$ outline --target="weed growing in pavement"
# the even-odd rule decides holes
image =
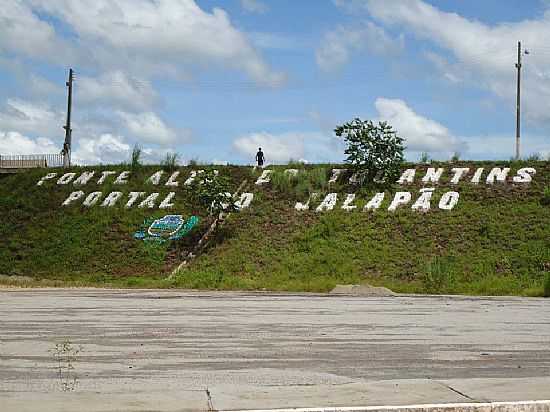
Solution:
[[[57,364],[56,368],[61,390],[65,392],[75,390],[78,384],[78,377],[75,371],[74,363],[76,362],[77,357],[82,350],[82,346],[74,346],[70,341],[66,340],[64,342],[56,344],[54,348],[50,351],[52,354]]]

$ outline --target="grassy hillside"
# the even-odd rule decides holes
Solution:
[[[166,172],[158,187],[144,182],[161,167],[149,166],[133,171],[126,186],[116,185],[110,176],[107,184],[97,185],[97,173],[106,170],[121,172],[128,166],[104,166],[86,169],[72,168],[78,175],[85,170],[96,170],[96,176],[84,187],[56,184],[56,179],[48,180],[41,186],[35,185],[49,170],[35,170],[16,175],[0,175],[0,275],[8,275],[2,282],[13,283],[14,275],[32,277],[36,284],[57,284],[234,289],[258,289],[304,291],[328,291],[338,283],[366,283],[385,286],[399,292],[541,295],[550,276],[550,206],[543,201],[545,189],[550,187],[550,162],[525,162],[434,164],[429,166],[446,168],[435,192],[430,213],[414,212],[410,207],[418,197],[425,166],[418,166],[415,183],[406,187],[395,186],[387,195],[379,210],[364,212],[362,207],[376,193],[376,188],[350,186],[346,175],[329,187],[328,180],[335,165],[298,166],[304,170],[294,180],[283,174],[284,167],[277,167],[272,182],[261,186],[253,185],[260,173],[244,167],[215,167],[224,175],[230,176],[235,190],[244,179],[249,182],[247,190],[255,196],[250,208],[231,215],[208,249],[172,280],[167,280],[168,274],[207,229],[210,219],[184,194],[182,183],[196,167],[178,167],[180,187],[172,189],[163,185],[172,172]],[[135,240],[133,235],[145,219],[162,217],[167,214],[198,215],[202,217],[199,227],[183,240],[160,244]],[[129,191],[160,192],[159,202],[171,191],[176,192],[176,207],[170,211],[124,207]],[[60,205],[75,190],[104,192],[120,191],[125,194],[115,207],[83,207],[81,199],[66,207]],[[520,167],[535,167],[537,172],[531,184],[484,184],[486,173],[493,167],[511,167],[510,181]],[[334,210],[321,213],[294,210],[295,202],[306,202],[311,191],[338,193],[338,202]],[[396,191],[410,191],[413,195],[412,203],[394,212],[386,211]],[[452,189],[460,193],[459,204],[451,211],[439,210],[437,204],[442,194]],[[470,167],[470,172],[457,187],[449,184],[451,167]],[[356,211],[344,211],[340,207],[347,193],[357,193]],[[469,182],[477,167],[487,169],[479,186]]]

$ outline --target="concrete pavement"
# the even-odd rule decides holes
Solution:
[[[421,297],[393,297],[377,298],[313,295],[78,289],[0,289],[0,411],[72,411],[76,410],[111,411],[171,411],[221,409],[266,409],[271,408],[400,405],[442,403],[539,400],[550,398],[550,300],[513,298]],[[56,344],[69,343],[68,349],[56,359]]]

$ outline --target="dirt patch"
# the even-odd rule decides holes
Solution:
[[[384,287],[375,287],[368,285],[338,285],[332,290],[331,290],[330,294],[339,295],[366,296],[381,297],[392,296],[396,296],[397,294],[389,289]]]
[[[11,276],[5,275],[0,275],[0,281],[6,282],[23,283],[29,283],[33,281],[34,279],[30,277],[26,276],[19,276],[15,275]]]

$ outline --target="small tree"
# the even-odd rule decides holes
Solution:
[[[345,161],[352,166],[360,181],[369,183],[373,181],[391,183],[395,181],[400,173],[400,169],[404,159],[403,153],[404,149],[403,143],[404,139],[398,136],[397,134],[387,122],[380,122],[376,125],[371,121],[364,121],[357,118],[352,121],[336,127],[335,132],[336,136],[343,138],[347,146],[345,153],[348,157]]]
[[[230,182],[229,178],[218,174],[213,170],[205,170],[204,172],[198,173],[194,180],[186,187],[189,196],[194,202],[198,204],[206,210],[210,216],[217,216],[222,212],[229,212],[236,209],[230,190]]]
[[[133,170],[137,170],[141,165],[141,160],[142,150],[141,146],[137,143],[136,143],[133,148],[131,156],[131,169]]]

